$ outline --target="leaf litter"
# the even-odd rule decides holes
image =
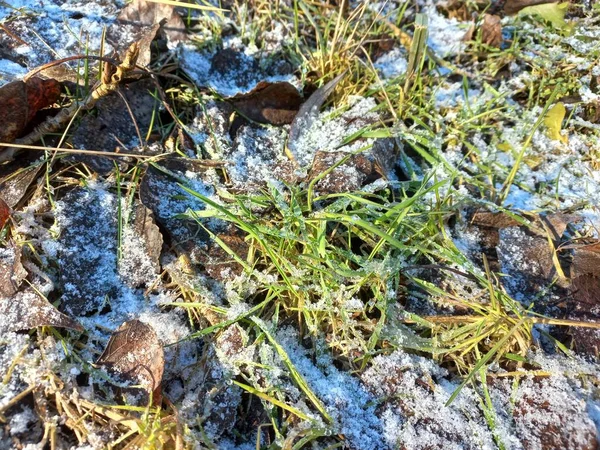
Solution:
[[[163,87],[140,80],[120,85],[123,97],[113,93],[77,119],[68,142],[78,148],[161,156],[147,166],[97,157],[45,159],[12,177],[12,165],[0,188],[6,202],[1,245],[3,329],[0,338],[0,419],[8,425],[0,431],[0,446],[42,443],[51,412],[63,416],[51,439],[61,448],[102,448],[129,432],[143,443],[140,430],[148,416],[112,406],[163,406],[164,413],[156,412],[157,436],[200,448],[289,447],[303,440],[319,448],[338,444],[350,448],[594,448],[600,422],[594,384],[599,372],[595,360],[563,355],[550,339],[560,338],[577,353],[597,358],[597,330],[573,327],[567,330],[536,323],[533,335],[537,350],[486,366],[480,382],[466,385],[453,403],[446,404],[461,383],[454,366],[429,347],[414,355],[404,329],[385,315],[421,314],[459,320],[464,308],[456,305],[449,317],[442,305],[458,292],[466,300],[485,304],[488,290],[456,273],[432,275],[432,267],[448,263],[448,235],[461,256],[446,267],[478,277],[489,260],[497,273],[497,295],[510,295],[538,315],[597,321],[595,268],[598,218],[597,130],[592,113],[598,74],[575,35],[555,42],[566,17],[554,2],[533,10],[529,2],[506,2],[503,12],[520,16],[484,19],[481,41],[499,56],[518,32],[525,43],[522,53],[490,75],[485,55],[468,63],[477,39],[463,39],[471,23],[447,16],[435,2],[420,2],[429,20],[429,60],[444,66],[425,71],[432,90],[413,83],[431,117],[409,108],[388,128],[392,115],[383,107],[407,69],[407,52],[396,46],[372,65],[383,78],[369,87],[378,95],[351,96],[340,105],[334,94],[338,76],[310,96],[297,61],[284,52],[293,40],[291,23],[278,22],[258,40],[217,11],[190,14],[184,25],[180,9],[136,1],[128,6],[106,2],[47,4],[26,0],[0,10],[11,33],[2,36],[2,66],[12,82],[29,69],[63,56],[99,51],[102,27],[111,26],[104,52],[121,54],[131,41],[145,40],[140,66],[157,64],[156,48],[179,61],[182,73],[195,83],[193,106],[185,110],[185,87],[165,112],[149,91]],[[323,305],[264,308],[281,279],[321,265],[306,249],[303,268],[271,255],[275,273],[260,257],[267,236],[283,236],[278,253],[285,256],[287,229],[303,216],[311,226],[338,211],[348,212],[348,218],[318,239],[317,254],[333,242],[340,250],[328,255],[328,272],[347,283],[367,274],[371,283],[390,286],[384,297],[371,298],[360,283],[329,292],[323,272],[308,285],[293,285],[293,292],[317,291]],[[524,95],[562,60],[576,67],[568,92],[580,96],[576,106],[566,100],[549,106],[540,126],[536,126],[545,105]],[[375,236],[365,232],[363,217],[409,191],[419,209],[391,223],[383,213],[374,223],[386,229]],[[438,216],[443,231],[419,242],[418,217]],[[379,239],[410,251],[374,261]],[[285,204],[301,186],[307,186],[309,208]],[[176,109],[178,135],[160,127]],[[289,221],[276,233],[260,221],[277,222],[279,212]],[[69,83],[84,75],[83,66],[70,62]],[[241,211],[249,218],[244,231],[231,215]],[[295,246],[305,245],[310,230],[300,227]],[[321,306],[340,315],[335,321],[318,316]],[[339,327],[349,350],[340,353],[335,328]],[[400,3],[395,2],[388,19],[402,21]],[[395,237],[394,229],[408,222],[411,233]],[[436,251],[420,254],[424,245],[443,243]],[[149,148],[144,139],[154,133],[160,136]],[[343,266],[332,265],[339,254],[347,258]],[[366,329],[369,340],[353,342]],[[514,166],[514,182],[503,184]],[[270,341],[263,330],[277,327]],[[141,385],[144,396],[129,395]],[[295,314],[305,317],[296,330]],[[414,18],[412,5],[402,13]],[[192,144],[182,145],[185,132]]]

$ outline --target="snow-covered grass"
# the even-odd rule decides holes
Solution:
[[[120,166],[107,176],[96,175],[83,164],[48,157],[35,189],[27,189],[0,236],[0,264],[15,266],[15,245],[21,245],[28,283],[84,327],[84,333],[41,327],[27,334],[10,332],[0,336],[0,438],[0,447],[53,445],[57,448],[204,448],[501,449],[594,447],[600,427],[599,366],[593,356],[573,355],[578,343],[555,326],[586,326],[599,327],[570,317],[569,259],[578,243],[594,244],[600,225],[596,199],[600,193],[599,66],[597,56],[598,21],[585,9],[572,30],[558,30],[532,15],[502,18],[505,41],[499,50],[483,44],[476,29],[471,42],[465,39],[471,26],[440,1],[347,2],[347,9],[327,3],[258,1],[237,3],[227,12],[181,10],[192,38],[185,43],[162,42],[151,69],[170,75],[161,80],[173,117],[161,110],[155,119],[153,150],[170,154],[147,164]],[[0,6],[0,20],[25,41],[10,46],[10,59],[0,59],[0,81],[22,78],[27,69],[63,56],[100,51],[103,25],[125,41],[130,33],[116,22],[121,2],[44,2],[27,0]],[[129,384],[96,363],[114,330],[132,318],[152,326],[165,353],[162,395],[149,405],[136,403]],[[290,138],[290,127],[243,122],[223,99],[251,91],[259,81],[288,81],[301,92],[321,86],[340,74],[345,75],[323,107]],[[417,50],[409,42],[417,12],[428,16],[427,38]],[[556,212],[571,217],[557,239],[541,222]],[[545,114],[560,100],[567,111],[553,134]],[[406,90],[406,74],[416,50],[426,59]],[[477,223],[474,212],[492,212],[507,225]],[[71,63],[90,84],[95,68]],[[81,94],[69,91],[68,102]]]

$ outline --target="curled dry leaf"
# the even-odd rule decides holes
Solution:
[[[164,352],[156,333],[151,326],[136,319],[123,323],[112,335],[104,351],[96,363],[105,367],[109,371],[142,388],[146,395],[141,399],[140,404],[146,404],[152,394],[155,403],[159,402],[160,390],[164,369]]]
[[[134,0],[122,10],[117,19],[118,26],[112,27],[109,33],[109,39],[114,42],[121,51],[126,48],[118,45],[125,42],[140,41],[141,47],[137,65],[146,66],[150,63],[151,53],[150,49],[151,43],[161,26],[171,42],[186,40],[185,25],[181,17],[176,12],[173,6],[162,3],[143,0]]]
[[[2,229],[10,217],[10,208],[8,204],[4,201],[2,197],[0,197],[0,230]]]
[[[53,79],[44,80],[40,78],[30,78],[27,82],[19,81],[15,81],[0,87],[0,122],[2,126],[0,130],[0,142],[12,142],[23,132],[28,124],[39,110],[48,106],[56,102],[60,94],[60,83]]]
[[[29,287],[9,298],[0,298],[0,333],[25,330],[43,326],[48,326],[72,329],[78,331],[83,331],[83,328],[76,321],[61,313],[46,299],[42,297],[34,290]]]
[[[279,82],[271,83],[262,81],[251,91],[244,94],[239,94],[227,100],[242,114],[242,115],[256,122],[276,125],[291,124],[299,109],[302,102],[302,98],[296,88],[288,82]]]
[[[501,20],[499,16],[489,14],[485,14],[483,19],[482,26],[482,42],[487,45],[498,48],[500,47],[503,41],[502,32]]]

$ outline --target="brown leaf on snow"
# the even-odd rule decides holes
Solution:
[[[569,319],[584,321],[600,321],[600,277],[589,274],[585,274],[574,278],[570,287],[571,296],[567,302],[568,316]],[[600,330],[583,327],[569,327],[568,332],[572,339],[573,345],[577,352],[595,357],[597,358],[600,354]]]
[[[200,261],[203,265],[207,273],[213,278],[224,282],[237,276],[243,272],[243,266],[238,263],[233,256],[226,251],[212,239],[209,243],[209,249],[207,253],[200,255]],[[229,227],[227,231],[216,235],[220,240],[244,262],[247,258],[248,252],[250,248],[248,243],[244,239],[243,235],[236,227]]]
[[[109,371],[136,385],[140,385],[145,393],[139,404],[146,405],[152,393],[155,404],[160,402],[160,390],[164,369],[164,352],[156,333],[151,326],[136,319],[123,323],[112,335],[104,351],[96,363],[105,367]]]
[[[4,165],[0,167],[0,196],[10,208],[15,208],[24,196],[32,182],[36,179],[43,164],[35,164],[28,166],[23,164],[22,158],[18,158],[10,163]],[[0,222],[1,220],[1,212],[0,214]]]
[[[21,262],[21,248],[15,245],[11,245],[10,247],[4,248],[0,248],[0,297],[9,297],[13,295],[17,292],[22,281],[27,277],[27,273]]]
[[[86,115],[73,135],[73,144],[79,148],[99,150],[113,152],[126,146],[128,151],[133,147],[142,145],[137,132],[136,122],[143,140],[147,133],[152,121],[152,113],[155,106],[155,99],[150,93],[155,88],[153,83],[149,80],[141,80],[121,88],[122,96],[115,94],[102,98],[96,103],[97,115]],[[75,160],[84,162],[100,173],[105,174],[111,172],[114,168],[114,160],[105,157],[84,155],[78,155],[71,157]],[[133,114],[129,113],[129,108]]]
[[[41,296],[33,289],[29,287],[8,298],[0,298],[0,333],[25,330],[43,326],[48,326],[73,329],[79,331],[83,331],[83,328],[76,321],[61,313],[46,299]]]
[[[12,142],[22,134],[28,124],[40,109],[44,108],[56,102],[60,95],[60,85],[56,80],[52,79],[44,80],[40,78],[34,77],[25,82],[21,81],[15,81],[0,87],[0,122],[2,126],[0,129],[0,142]]]
[[[251,92],[236,95],[228,100],[242,115],[256,122],[277,125],[289,124],[293,121],[299,109],[302,102],[302,98],[296,88],[288,82],[277,82],[273,83],[262,81]]]
[[[145,250],[151,260],[156,265],[157,269],[161,266],[159,261],[163,242],[163,238],[158,226],[156,224],[151,210],[147,208],[140,202],[135,204],[134,218],[134,229],[138,235],[142,237],[146,246]]]
[[[511,216],[505,213],[501,212],[496,213],[487,211],[477,211],[472,215],[471,223],[476,226],[483,227],[487,227],[492,228],[499,229],[512,226],[518,226],[521,224]]]
[[[121,11],[117,19],[122,22],[131,22],[139,26],[151,26],[165,22],[163,28],[168,37],[172,40],[183,40],[186,38],[185,33],[185,25],[180,15],[175,10],[173,6],[164,3],[152,2],[145,0],[134,0]]]
[[[586,411],[585,403],[579,398],[575,392],[570,393],[557,389],[552,379],[534,379],[526,380],[521,384],[513,410],[513,414],[517,434],[520,438],[524,449],[529,450],[551,450],[555,449],[574,450],[594,450],[598,448],[596,437],[596,426]]]
[[[539,221],[542,225],[544,230],[548,232],[551,238],[556,241],[561,239],[569,224],[580,222],[583,217],[573,214],[569,214],[556,213],[538,217]]]
[[[600,277],[588,274],[587,274],[574,278],[570,287],[573,303],[571,306],[572,313],[576,316],[587,316],[591,314],[600,318]]]
[[[140,53],[137,63],[141,66],[146,66],[150,63],[151,53],[151,44],[157,33],[161,27],[171,42],[186,40],[185,25],[181,17],[176,12],[173,6],[162,3],[139,0],[134,0],[122,10],[117,19],[117,26],[112,27],[109,33],[109,40],[114,42],[119,50],[125,50],[131,41],[137,41],[141,43]]]
[[[489,14],[485,14],[482,24],[482,42],[487,45],[498,48],[500,47],[503,41],[502,33],[501,18],[498,16]]]
[[[367,181],[379,178],[373,163],[369,158],[362,154],[353,155],[345,162],[334,169],[317,182],[315,188],[319,194],[326,194],[348,192],[359,190]],[[307,179],[311,180],[319,176],[343,159],[349,155],[343,152],[330,152],[316,151],[311,168]]]
[[[11,212],[10,209],[9,205],[4,201],[2,197],[0,197],[0,230],[2,229],[10,217]]]
[[[544,237],[549,233],[550,237],[556,241],[560,240],[566,229],[569,224],[578,222],[582,220],[580,216],[571,214],[554,213],[543,216],[526,216],[531,222],[531,227],[530,231],[537,235]],[[517,219],[505,212],[492,212],[480,210],[474,213],[471,219],[471,224],[480,227],[489,228],[498,230],[504,228],[515,226],[521,226],[521,224]]]
[[[507,0],[504,6],[504,12],[507,14],[512,15],[517,13],[524,8],[537,5],[548,3],[555,3],[559,0]]]
[[[586,275],[600,276],[600,242],[591,245],[577,248],[574,250],[571,268],[571,277],[574,279]]]
[[[547,238],[532,234],[525,227],[507,227],[498,231],[499,239],[496,251],[500,265],[500,271],[508,276],[502,278],[502,283],[509,293],[519,299],[535,295],[548,287],[555,278],[560,285],[567,282],[558,271],[554,261],[554,250]]]

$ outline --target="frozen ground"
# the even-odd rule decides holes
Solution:
[[[483,275],[482,253],[487,254],[501,289],[534,314],[595,322],[599,288],[595,248],[600,222],[597,199],[600,194],[600,72],[597,16],[581,13],[568,37],[533,17],[503,17],[504,47],[487,59],[464,38],[471,26],[443,2],[414,2],[429,18],[428,46],[448,67],[426,61],[427,84],[407,110],[389,108],[409,66],[409,52],[398,43],[373,54],[371,85],[342,103],[328,104],[288,143],[291,124],[231,123],[234,111],[224,99],[252,91],[260,81],[286,81],[304,93],[311,75],[296,52],[293,16],[280,15],[265,29],[260,27],[269,11],[255,11],[246,3],[235,4],[229,13],[180,10],[189,34],[183,41],[167,33],[152,58],[177,65],[189,90],[176,99],[178,108],[188,95],[199,99],[180,120],[190,143],[161,165],[98,175],[65,161],[48,163],[23,186],[4,169],[0,174],[0,198],[15,198],[11,220],[0,240],[0,280],[0,448],[103,448],[113,443],[159,449],[159,440],[179,436],[178,448],[263,448],[440,449],[597,449],[600,426],[598,331],[535,325],[531,350],[506,364],[492,363],[447,404],[462,380],[452,362],[417,346],[422,337],[402,322],[406,312],[419,315],[466,314],[455,304],[437,305],[444,296],[478,302],[488,301],[487,287],[467,280],[460,273]],[[345,201],[356,222],[382,205],[352,202],[347,192],[380,193],[414,193],[414,217],[439,217],[439,234],[419,241],[417,226],[394,238],[407,249],[371,261],[353,247],[376,244],[382,235],[355,235],[363,242],[339,244],[350,264],[325,270],[342,281],[333,292],[322,278],[303,278],[318,262],[306,250],[305,267],[289,267],[292,290],[309,293],[306,304],[257,309],[271,286],[284,286],[280,273],[251,259],[259,238],[282,237],[279,253],[295,235],[298,210],[288,204],[292,185],[305,188],[325,171],[340,163],[314,185],[315,213],[300,213],[316,223]],[[140,31],[119,19],[124,1],[0,1],[0,23],[11,32],[0,35],[0,85],[21,79],[29,70],[62,57],[100,52],[103,29],[108,29],[104,55],[123,50]],[[115,329],[136,319],[149,326],[157,340],[133,348],[125,358],[134,375],[98,363]],[[164,352],[162,388],[149,393],[162,412],[147,413],[134,387],[148,380],[138,370],[148,351]],[[567,110],[556,135],[539,119],[556,81],[570,71],[559,97]],[[371,2],[361,27],[375,16],[394,23],[402,10],[407,18],[417,13],[412,1]],[[439,296],[409,283],[408,268],[440,263],[460,272],[435,275],[420,267],[420,276],[443,291]],[[262,227],[255,242],[246,237],[276,207],[288,221],[278,229]],[[71,62],[68,70],[47,74],[76,86],[87,73],[83,63]],[[368,298],[357,278],[384,285],[382,298]],[[236,229],[221,210],[247,213],[249,227]],[[561,229],[551,237],[540,221],[561,213]],[[244,199],[267,192],[275,199],[268,209]],[[424,259],[418,249],[435,241],[444,251]],[[334,232],[314,247],[327,262],[326,247],[337,239]],[[136,136],[127,136],[126,151],[143,151]],[[16,302],[26,305],[33,321],[20,324],[24,311]],[[159,153],[169,152],[166,139],[152,144]],[[495,214],[488,224],[473,214],[483,211]],[[225,161],[226,166],[202,165],[202,159]],[[366,129],[386,130],[352,140]],[[549,242],[568,253],[547,253]],[[118,408],[125,397],[136,409]],[[431,190],[417,197],[414,185]],[[21,169],[46,159],[27,160]],[[504,184],[515,167],[513,183]],[[446,254],[460,254],[449,264]],[[411,214],[401,220],[413,224]]]

